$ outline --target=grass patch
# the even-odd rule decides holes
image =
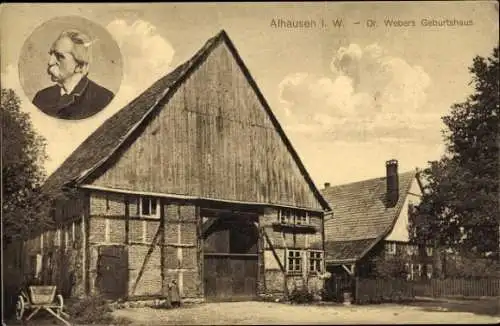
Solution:
[[[115,318],[112,314],[112,310],[107,301],[103,298],[99,296],[92,296],[81,299],[69,301],[65,310],[70,316],[70,322],[74,324],[93,325],[101,324],[102,325],[117,325],[115,326],[129,325],[131,321],[121,318]]]

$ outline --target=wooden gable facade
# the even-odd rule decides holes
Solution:
[[[160,103],[136,138],[123,154],[116,158],[109,168],[97,174],[90,183],[94,186],[155,193],[183,195],[194,197],[251,203],[274,204],[318,210],[322,210],[322,205],[311,188],[311,183],[304,175],[290,151],[291,147],[277,129],[278,123],[263,105],[228,43],[220,42],[205,59],[178,87],[166,103]]]
[[[222,31],[208,42],[194,57],[152,86],[126,107],[109,119],[76,150],[48,180],[46,188],[56,192],[60,189],[72,189],[73,197],[83,204],[76,215],[82,234],[82,247],[76,280],[83,295],[102,294],[110,298],[168,297],[170,285],[175,281],[183,298],[205,298],[217,300],[247,299],[268,294],[284,295],[295,286],[304,284],[318,290],[322,288],[321,274],[324,270],[323,233],[324,212],[330,208],[315,186],[226,33]],[[69,200],[62,200],[55,206],[71,205]],[[60,221],[61,228],[66,227],[64,216]]]

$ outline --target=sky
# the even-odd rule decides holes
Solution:
[[[386,159],[398,159],[400,172],[426,167],[428,161],[438,159],[444,152],[441,117],[449,112],[452,104],[464,101],[472,91],[471,76],[468,70],[475,56],[489,56],[498,42],[498,7],[495,1],[423,2],[240,3],[68,4],[2,4],[0,14],[1,58],[0,62],[2,87],[14,89],[22,101],[22,110],[30,115],[34,127],[47,141],[48,160],[45,165],[47,174],[52,173],[77,146],[105,120],[118,111],[155,81],[189,58],[210,38],[223,29],[227,32],[316,185],[321,188],[326,181],[334,185],[384,176]],[[45,115],[31,104],[19,81],[19,59],[24,42],[44,22],[63,16],[77,16],[90,20],[106,29],[119,46],[123,60],[122,80],[115,98],[107,108],[91,118],[78,121],[59,120]],[[314,22],[315,27],[286,27],[286,22]],[[455,26],[431,26],[433,20],[439,22],[445,19],[455,22]],[[334,26],[333,21],[342,21],[341,26]]]

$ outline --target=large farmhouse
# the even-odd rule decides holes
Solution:
[[[38,276],[46,283],[56,284],[67,297],[101,294],[113,299],[165,296],[172,280],[176,280],[182,297],[228,300],[253,298],[265,294],[284,294],[300,283],[319,290],[323,286],[320,274],[324,272],[323,223],[324,213],[330,209],[315,185],[226,33],[222,31],[207,42],[192,58],[155,83],[91,134],[46,181],[43,191],[54,198],[53,211],[58,229],[44,231],[25,243],[24,253],[30,257],[22,268],[27,278]]]

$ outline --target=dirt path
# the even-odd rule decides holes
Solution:
[[[231,303],[210,303],[190,306],[179,309],[166,310],[149,308],[133,308],[117,310],[113,314],[118,317],[124,317],[134,321],[134,325],[160,325],[173,324],[177,325],[196,324],[284,324],[380,324],[425,323],[463,323],[467,324],[484,323],[498,323],[500,318],[464,312],[434,311],[420,307],[389,304],[368,306],[301,306],[276,303],[254,302],[233,302]]]

